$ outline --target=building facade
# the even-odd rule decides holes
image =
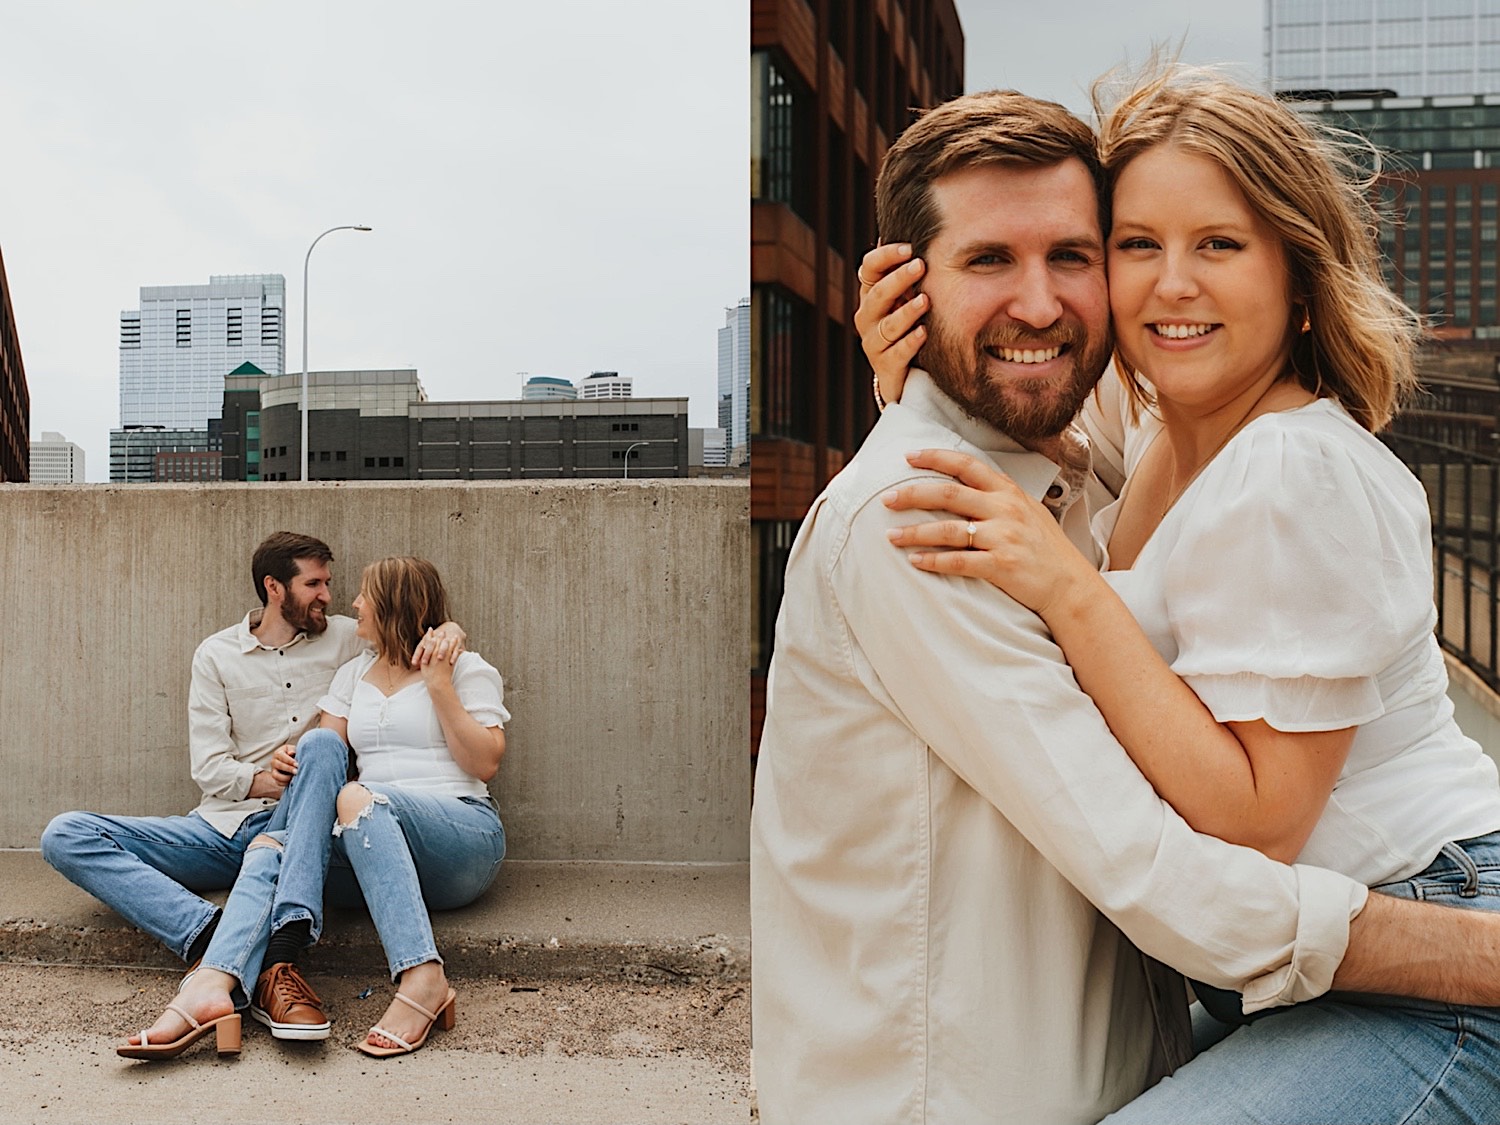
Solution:
[[[221,415],[225,375],[247,361],[271,375],[284,372],[285,281],[281,274],[211,276],[208,285],[153,286],[140,289],[140,309],[120,313],[120,427],[161,426],[171,430],[200,430]]]
[[[632,398],[632,376],[622,376],[616,371],[595,371],[576,384],[577,396],[579,400],[591,400],[610,399],[615,400]]]
[[[30,479],[32,483],[66,484],[75,483],[84,483],[86,479],[84,450],[75,443],[67,441],[63,434],[52,431],[44,431],[40,438],[30,442]]]
[[[570,401],[578,399],[578,389],[573,382],[560,378],[544,376],[533,376],[526,380],[522,387],[521,400],[526,401]]]
[[[147,483],[157,480],[157,459],[159,454],[188,454],[217,453],[221,448],[221,421],[217,417],[205,427],[196,429],[172,429],[162,426],[128,426],[110,431],[110,483]]]
[[[910,122],[910,107],[932,107],[963,93],[964,38],[953,0],[892,0],[878,4],[844,0],[751,0],[751,134],[750,461],[752,497],[752,738],[758,738],[783,573],[793,537],[811,502],[862,441],[877,417],[870,392],[870,372],[851,324],[859,293],[855,273],[864,252],[875,243],[874,181],[887,149]]]
[[[1383,153],[1384,167],[1377,186],[1385,219],[1378,233],[1387,283],[1409,306],[1423,315],[1436,338],[1452,340],[1500,338],[1500,309],[1497,305],[1497,218],[1500,214],[1500,94],[1417,98],[1344,98],[1321,102],[1296,102],[1297,109],[1368,138]]]
[[[1386,91],[1392,97],[1433,97],[1500,93],[1500,0],[1268,0],[1266,7],[1266,59],[1271,88],[1278,91],[1304,91],[1309,97],[1328,98],[1345,93]]]
[[[731,464],[742,464],[748,457],[749,430],[751,303],[749,298],[744,298],[735,307],[725,309],[726,323],[718,332],[718,428],[724,431]]]
[[[0,482],[26,482],[29,478],[29,442],[30,420],[29,388],[26,379],[4,263],[0,256]]]
[[[624,476],[661,476],[689,476],[688,400],[683,398],[576,401],[497,401],[429,402],[415,370],[313,372],[309,384],[309,480],[402,480],[511,479]],[[300,479],[300,374],[281,376],[233,375],[226,379],[223,407],[223,475],[226,480],[294,481]]]

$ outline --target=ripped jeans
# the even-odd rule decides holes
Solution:
[[[321,933],[323,900],[336,907],[367,905],[386,953],[393,982],[407,967],[439,960],[427,909],[451,909],[472,903],[494,880],[505,852],[504,831],[493,803],[485,799],[427,794],[388,784],[362,783],[374,798],[349,827],[336,824],[335,801],[343,783],[344,744],[331,731],[310,731],[298,744],[298,773],[287,793],[287,828],[263,834],[276,843],[251,842],[216,931],[203,958],[202,966],[234,975],[244,993],[234,998],[241,1007],[252,996],[271,931],[301,917],[311,920],[314,940]]]

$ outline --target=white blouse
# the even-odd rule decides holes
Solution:
[[[318,702],[321,711],[347,720],[348,743],[354,749],[360,781],[398,785],[406,789],[439,795],[488,797],[486,784],[464,771],[452,757],[425,683],[419,679],[388,696],[363,678],[378,657],[371,651],[348,661],[339,669],[326,696]],[[453,684],[464,709],[484,727],[502,726],[511,717],[503,705],[503,682],[497,670],[473,652],[463,652],[453,670]]]
[[[1434,632],[1432,545],[1427,499],[1415,476],[1333,400],[1321,399],[1301,408],[1261,416],[1247,424],[1187,488],[1144,546],[1131,569],[1105,573],[1159,652],[1221,722],[1259,719],[1290,733],[1359,727],[1334,793],[1297,862],[1325,866],[1373,886],[1411,876],[1430,864],[1443,844],[1500,829],[1500,791],[1495,764],[1455,724],[1444,663]],[[1125,465],[1131,472],[1162,429],[1159,419],[1145,416],[1126,432]],[[1120,510],[1118,501],[1096,515],[1095,534],[1106,543]]]

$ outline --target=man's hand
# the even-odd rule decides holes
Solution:
[[[413,651],[410,662],[414,668],[423,669],[433,660],[444,660],[452,666],[464,650],[466,634],[460,626],[450,620],[435,630],[429,629]]]
[[[248,798],[257,798],[280,799],[284,794],[286,787],[286,783],[279,780],[273,772],[268,770],[259,770],[253,776],[252,782],[246,796]]]

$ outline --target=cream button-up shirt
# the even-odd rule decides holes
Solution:
[[[325,632],[312,636],[301,632],[281,647],[263,646],[251,631],[264,611],[255,610],[238,623],[211,636],[201,643],[193,656],[189,698],[189,745],[192,776],[204,795],[196,813],[228,838],[248,816],[276,803],[275,799],[247,797],[255,772],[269,768],[274,749],[296,739],[312,725],[319,713],[317,702],[327,692],[337,669],[369,646],[354,634],[358,623],[349,617],[329,615]]]
[[[918,371],[857,454],[810,509],[789,556],[759,756],[752,821],[753,1033],[759,1106],[765,1123],[1094,1122],[1138,1094],[1152,1069],[1154,995],[1142,959],[1127,941],[1199,980],[1245,992],[1246,1011],[1316,997],[1328,988],[1367,888],[1332,871],[1276,864],[1258,853],[1195,833],[1158,797],[1111,735],[1037,617],[983,581],[919,573],[885,537],[889,526],[930,517],[885,509],[882,493],[919,476],[903,455],[923,447],[958,449],[988,459],[1039,500],[1064,477],[1057,466],[966,415]],[[1074,543],[1097,557],[1084,504],[1074,503],[1060,517]]]

